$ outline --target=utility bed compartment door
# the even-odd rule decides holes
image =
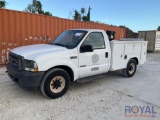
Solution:
[[[128,54],[136,53],[140,53],[141,51],[141,43],[136,43],[132,42],[134,43],[125,44],[125,52],[126,56]]]
[[[111,51],[112,51],[111,66],[111,71],[112,71],[124,68],[124,67],[126,64],[125,59],[124,61],[125,54],[124,53],[125,49],[125,45],[123,44],[112,44]]]
[[[144,64],[146,61],[147,49],[147,43],[142,43],[141,46],[142,44],[142,48],[141,57],[140,64]]]

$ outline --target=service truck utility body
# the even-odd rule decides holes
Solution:
[[[111,41],[110,43],[112,56],[111,60],[110,64],[111,63],[110,71],[113,71],[121,69],[128,67],[126,66],[129,60],[132,58],[136,59],[137,63],[140,64],[144,64],[145,60],[146,62],[146,57],[147,51],[146,53],[147,47],[147,42],[145,41],[120,41],[114,40],[116,41]]]
[[[109,36],[109,38],[104,30],[90,29],[77,29],[75,30],[68,30],[64,32],[52,42],[49,44],[42,44],[25,46],[14,49],[10,51],[9,56],[10,61],[7,67],[8,74],[10,78],[21,86],[25,88],[35,89],[40,88],[43,94],[48,97],[52,98],[56,98],[61,96],[66,93],[69,87],[71,81],[76,81],[85,78],[97,75],[105,74],[109,71],[113,71],[122,69],[125,76],[127,77],[131,77],[135,74],[137,65],[142,64],[146,61],[147,47],[147,41],[120,41],[112,40],[113,36]]]

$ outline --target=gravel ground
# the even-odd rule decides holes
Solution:
[[[14,83],[11,81],[5,72],[6,70],[4,67],[0,68],[0,120],[27,120],[31,119],[38,120],[96,120],[156,120],[160,119],[160,92],[159,94],[160,88],[160,53],[149,53],[148,55],[146,64],[138,67],[137,72],[134,77],[129,79],[125,78],[121,75],[120,71],[114,72],[109,72],[105,78],[85,83],[72,83],[70,88],[68,92],[63,97],[56,99],[48,99],[43,96],[39,91],[31,92],[26,91],[20,88]],[[125,106],[145,106],[154,107],[154,109],[157,113],[155,118],[151,117],[125,117]]]

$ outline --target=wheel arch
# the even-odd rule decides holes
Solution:
[[[137,65],[139,64],[139,61],[137,57],[132,57],[134,58],[130,58],[136,61]]]
[[[64,65],[57,65],[59,66],[55,66],[49,69],[44,73],[46,73],[51,70],[57,68],[58,68],[65,70],[69,75],[72,83],[74,80],[74,73],[72,69],[68,66]]]

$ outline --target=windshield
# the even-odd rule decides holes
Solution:
[[[69,49],[73,49],[73,48],[77,47],[77,46],[86,34],[87,32],[88,31],[78,30],[67,30],[69,31],[65,31],[61,34],[54,40],[49,44],[51,44],[59,46],[65,47]]]

